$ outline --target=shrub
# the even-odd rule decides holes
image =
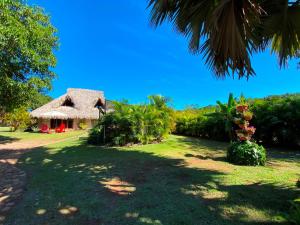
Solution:
[[[255,135],[255,139],[269,145],[296,147],[300,147],[300,126],[298,125],[300,122],[300,94],[296,95],[291,95],[275,96],[266,98],[262,100],[254,100],[251,105],[252,112],[254,113],[253,123],[256,127],[257,131]]]
[[[173,118],[172,114],[173,112],[167,105],[167,99],[161,96],[149,96],[150,104],[136,105],[130,105],[125,102],[114,102],[114,112],[108,114],[104,116],[96,127],[91,130],[89,139],[89,143],[94,144],[108,144],[121,146],[130,143],[140,143],[145,144],[156,141],[161,141],[164,137],[170,133],[173,126]],[[104,130],[105,132],[105,141],[104,138]]]
[[[296,199],[291,202],[291,204],[292,205],[290,211],[288,218],[291,223],[298,225],[300,225],[300,198]]]
[[[79,124],[79,128],[82,130],[86,130],[88,126],[86,122],[85,121],[81,121]]]
[[[232,142],[227,151],[227,158],[229,162],[240,165],[250,165],[254,166],[259,165],[265,165],[266,159],[266,151],[264,147],[252,142],[248,141],[245,141],[241,142]]]
[[[15,131],[19,129],[23,129],[27,128],[31,121],[30,116],[26,108],[18,108],[20,109],[15,109],[15,110],[9,113],[5,114],[4,119],[4,123],[12,128],[12,131]]]
[[[92,128],[89,134],[87,141],[88,143],[94,145],[98,145],[104,143],[103,140],[103,134],[102,127],[97,124],[96,126]]]
[[[243,112],[243,118],[247,121],[252,120],[252,124],[256,129],[255,134],[253,137],[256,141],[265,145],[279,146],[298,147],[300,146],[300,118],[300,94],[293,95],[289,95],[273,96],[262,99],[249,99],[246,101],[251,112]],[[217,106],[213,106],[201,108],[190,108],[176,112],[176,128],[174,132],[175,134],[220,140],[228,140],[228,127],[226,122],[228,115],[226,117],[226,110],[221,110],[220,104]],[[244,110],[243,106],[244,102],[239,99],[239,110]],[[238,122],[242,127],[244,120],[233,121],[235,126]],[[238,133],[242,136],[247,136],[247,133]],[[231,111],[235,114],[234,110]],[[253,130],[249,130],[251,133]]]

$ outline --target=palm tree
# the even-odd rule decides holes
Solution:
[[[189,38],[189,48],[194,53],[202,53],[206,63],[214,72],[217,77],[223,77],[237,73],[239,77],[248,77],[255,74],[251,64],[251,54],[262,51],[270,46],[272,51],[278,55],[280,67],[285,67],[289,58],[297,57],[297,53],[300,49],[300,0],[193,0],[149,0],[149,6],[151,9],[151,22],[154,26],[158,26],[167,21],[172,22],[177,30]]]

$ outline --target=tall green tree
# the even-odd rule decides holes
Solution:
[[[29,6],[22,1],[16,1],[0,0],[0,89],[0,111],[11,111],[28,103],[30,99],[38,93],[51,89],[51,81],[55,76],[52,69],[56,64],[56,59],[53,51],[58,48],[58,39],[56,35],[56,29],[51,25],[49,16],[41,8]]]
[[[279,65],[282,67],[286,66],[289,59],[296,56],[300,49],[300,0],[191,0],[149,0],[149,6],[151,9],[151,22],[156,26],[160,26],[163,22],[168,21],[172,23],[178,31],[189,38],[189,48],[194,53],[201,53],[205,59],[206,64],[213,70],[217,77],[223,77],[236,74],[240,77],[248,77],[255,74],[251,64],[251,54],[258,52],[263,51],[269,46],[272,52],[277,53],[279,60]]]

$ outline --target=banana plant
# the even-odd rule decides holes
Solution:
[[[227,104],[222,103],[219,101],[217,101],[217,103],[219,107],[219,113],[224,117],[225,125],[225,129],[229,136],[229,140],[233,140],[234,136],[234,132],[233,127],[234,126],[233,121],[233,116],[236,105],[236,102],[232,93],[230,93],[229,96]]]

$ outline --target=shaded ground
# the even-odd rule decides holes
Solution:
[[[60,136],[56,135],[42,136],[42,138],[34,140],[37,136],[40,136],[40,134],[29,133],[10,133],[6,136],[6,132],[2,132],[0,133],[10,141],[1,142],[0,145],[0,211],[0,224],[5,218],[5,216],[11,209],[16,204],[17,200],[21,197],[24,190],[26,176],[25,172],[16,167],[15,165],[22,154],[31,150],[38,147],[43,146],[54,143],[60,142],[64,140],[76,137],[79,135],[82,135],[82,132],[75,132]],[[14,135],[19,138],[11,138],[10,135]],[[16,135],[20,134],[20,138]]]
[[[107,224],[111,225],[144,224],[184,225],[207,224],[215,225],[236,224],[286,224],[283,214],[289,207],[288,200],[292,199],[298,195],[299,191],[294,185],[299,176],[300,160],[297,153],[274,152],[270,157],[267,167],[250,167],[234,166],[224,161],[226,144],[223,143],[173,136],[165,142],[155,145],[139,146],[128,148],[105,148],[88,146],[81,141],[69,141],[29,152],[22,156],[19,165],[28,175],[27,190],[22,200],[8,218],[4,224],[49,225],[94,225]],[[285,164],[285,168],[281,167],[281,162]]]

